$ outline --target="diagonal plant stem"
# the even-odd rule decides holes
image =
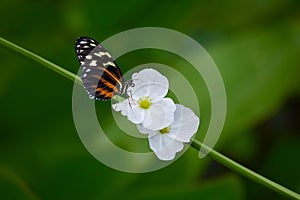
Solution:
[[[23,55],[26,57],[36,61],[37,62],[45,66],[63,76],[73,81],[78,80],[81,84],[81,80],[78,76],[51,62],[38,55],[31,52],[19,46],[8,41],[1,37],[0,38],[0,44],[1,44]]]
[[[208,154],[211,158],[230,169],[243,176],[251,180],[272,190],[284,196],[288,197],[292,199],[296,199],[300,200],[300,195],[293,191],[275,182],[270,180],[259,174],[245,167],[211,148],[201,142],[194,139],[191,144],[192,147],[197,150],[200,151],[201,148],[203,148],[203,151],[209,152]],[[4,39],[0,36],[0,44],[23,55],[28,58],[34,60],[48,68],[67,78],[76,83],[81,83],[81,79],[76,75],[53,63],[35,54]]]
[[[193,140],[191,144],[192,147],[200,151],[200,149],[206,152],[202,152],[205,153],[210,152],[207,154],[214,159],[216,161],[239,174],[240,174],[255,182],[265,186],[269,188],[274,191],[278,192],[284,196],[289,197],[293,199],[300,199],[300,195],[285,187],[273,181],[268,179],[261,175],[249,169],[238,163],[218,152],[197,140]]]

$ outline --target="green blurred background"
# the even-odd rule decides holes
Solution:
[[[138,27],[151,26],[170,28],[181,32],[193,38],[205,47],[216,63],[224,79],[228,101],[228,112],[225,127],[216,149],[254,170],[300,193],[300,86],[300,53],[300,2],[295,0],[216,1],[198,1],[194,0],[178,1],[73,1],[1,0],[0,5],[0,36],[32,51],[75,73],[79,66],[73,49],[74,41],[78,36],[85,35],[93,37],[101,41],[119,32]],[[283,199],[285,198],[232,172],[209,158],[198,159],[196,150],[190,148],[183,156],[171,165],[159,171],[143,174],[128,174],[106,167],[90,155],[80,141],[73,123],[71,103],[72,91],[72,82],[34,62],[0,46],[0,100],[0,199],[132,199],[232,199]],[[117,60],[124,72],[137,65],[149,62],[163,63],[176,68],[186,76],[197,90],[201,103],[201,126],[198,139],[203,138],[210,114],[210,106],[208,94],[203,81],[198,78],[191,78],[192,67],[177,56],[160,50],[138,50],[125,55]],[[111,122],[110,102],[101,102],[96,105],[103,124],[114,133],[114,126]],[[133,144],[130,138],[119,137],[114,142],[129,146]],[[100,114],[108,111],[106,119]]]

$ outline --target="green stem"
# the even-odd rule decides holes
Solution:
[[[0,37],[0,44],[1,44],[19,53],[24,55],[24,56],[36,61],[37,62],[60,74],[61,75],[73,81],[77,80],[77,81],[81,82],[81,80],[78,76],[51,62],[23,48]]]
[[[296,199],[300,200],[300,195],[293,191],[270,180],[243,166],[227,157],[196,140],[192,141],[191,146],[200,152],[201,146],[203,149],[203,151],[209,152],[208,154],[216,161],[245,177],[246,177],[255,182],[269,188],[274,191],[280,194],[292,199]],[[27,57],[36,61],[52,70],[73,81],[77,81],[81,82],[80,78],[76,75],[47,60],[33,53],[14,44],[0,37],[0,43],[5,46]]]
[[[293,191],[275,182],[270,180],[251,170],[247,168],[227,157],[211,148],[204,144],[196,140],[193,140],[191,144],[192,147],[199,151],[201,150],[206,151],[202,153],[207,153],[216,161],[230,169],[241,175],[248,178],[253,181],[271,189],[272,190],[276,192],[292,199],[300,199],[300,195]]]

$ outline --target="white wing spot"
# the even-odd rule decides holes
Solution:
[[[105,55],[110,58],[111,58],[111,55],[107,52],[101,52],[97,53],[94,53],[95,56],[102,57],[104,55]]]
[[[103,63],[103,66],[111,65],[114,66],[116,65],[112,62],[106,62],[108,63]]]
[[[92,56],[91,55],[87,55],[86,58],[87,59],[92,59]]]
[[[96,44],[92,43],[91,43],[90,46],[94,46],[95,48]]]
[[[97,66],[97,61],[96,60],[92,60],[90,64],[88,65],[93,66]]]
[[[86,77],[87,75],[88,74],[84,74],[83,77]]]
[[[86,72],[90,72],[92,70],[90,69],[86,69]]]
[[[88,42],[86,41],[80,41],[80,44],[86,44]]]

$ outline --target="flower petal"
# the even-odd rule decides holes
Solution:
[[[175,158],[176,153],[182,150],[184,146],[183,143],[172,139],[163,134],[156,134],[156,135],[149,137],[149,143],[150,147],[156,155],[160,160],[171,160]]]
[[[169,85],[167,78],[159,73],[159,72],[153,69],[145,69],[141,71],[132,75],[132,79],[135,86],[130,88],[129,92],[128,90],[128,95],[133,97],[132,98],[136,100],[137,100],[141,98],[142,97],[147,97],[147,96],[153,101],[158,101],[165,97],[168,91]]]
[[[137,129],[138,129],[140,133],[144,134],[148,134],[149,136],[150,137],[156,135],[156,134],[160,134],[159,131],[154,131],[146,128],[141,125],[137,125]]]
[[[184,142],[189,142],[192,136],[197,132],[199,125],[200,122],[198,116],[196,116],[192,110],[182,105],[176,104],[176,110],[174,114],[174,121],[171,126],[169,135],[168,136],[179,141]]]
[[[136,106],[131,108],[128,111],[127,116],[128,120],[135,124],[139,124],[143,122],[145,115],[145,110],[140,108],[141,107]]]
[[[146,128],[153,130],[158,130],[162,129],[171,125],[174,120],[174,114],[176,107],[172,99],[168,98],[165,98],[155,103],[147,110],[146,109],[144,121],[143,120],[142,125]]]
[[[123,101],[118,103],[113,104],[112,107],[114,110],[118,112],[121,111],[121,113],[123,116],[127,116],[129,108],[130,110],[131,108],[129,104],[128,99],[127,99]]]

